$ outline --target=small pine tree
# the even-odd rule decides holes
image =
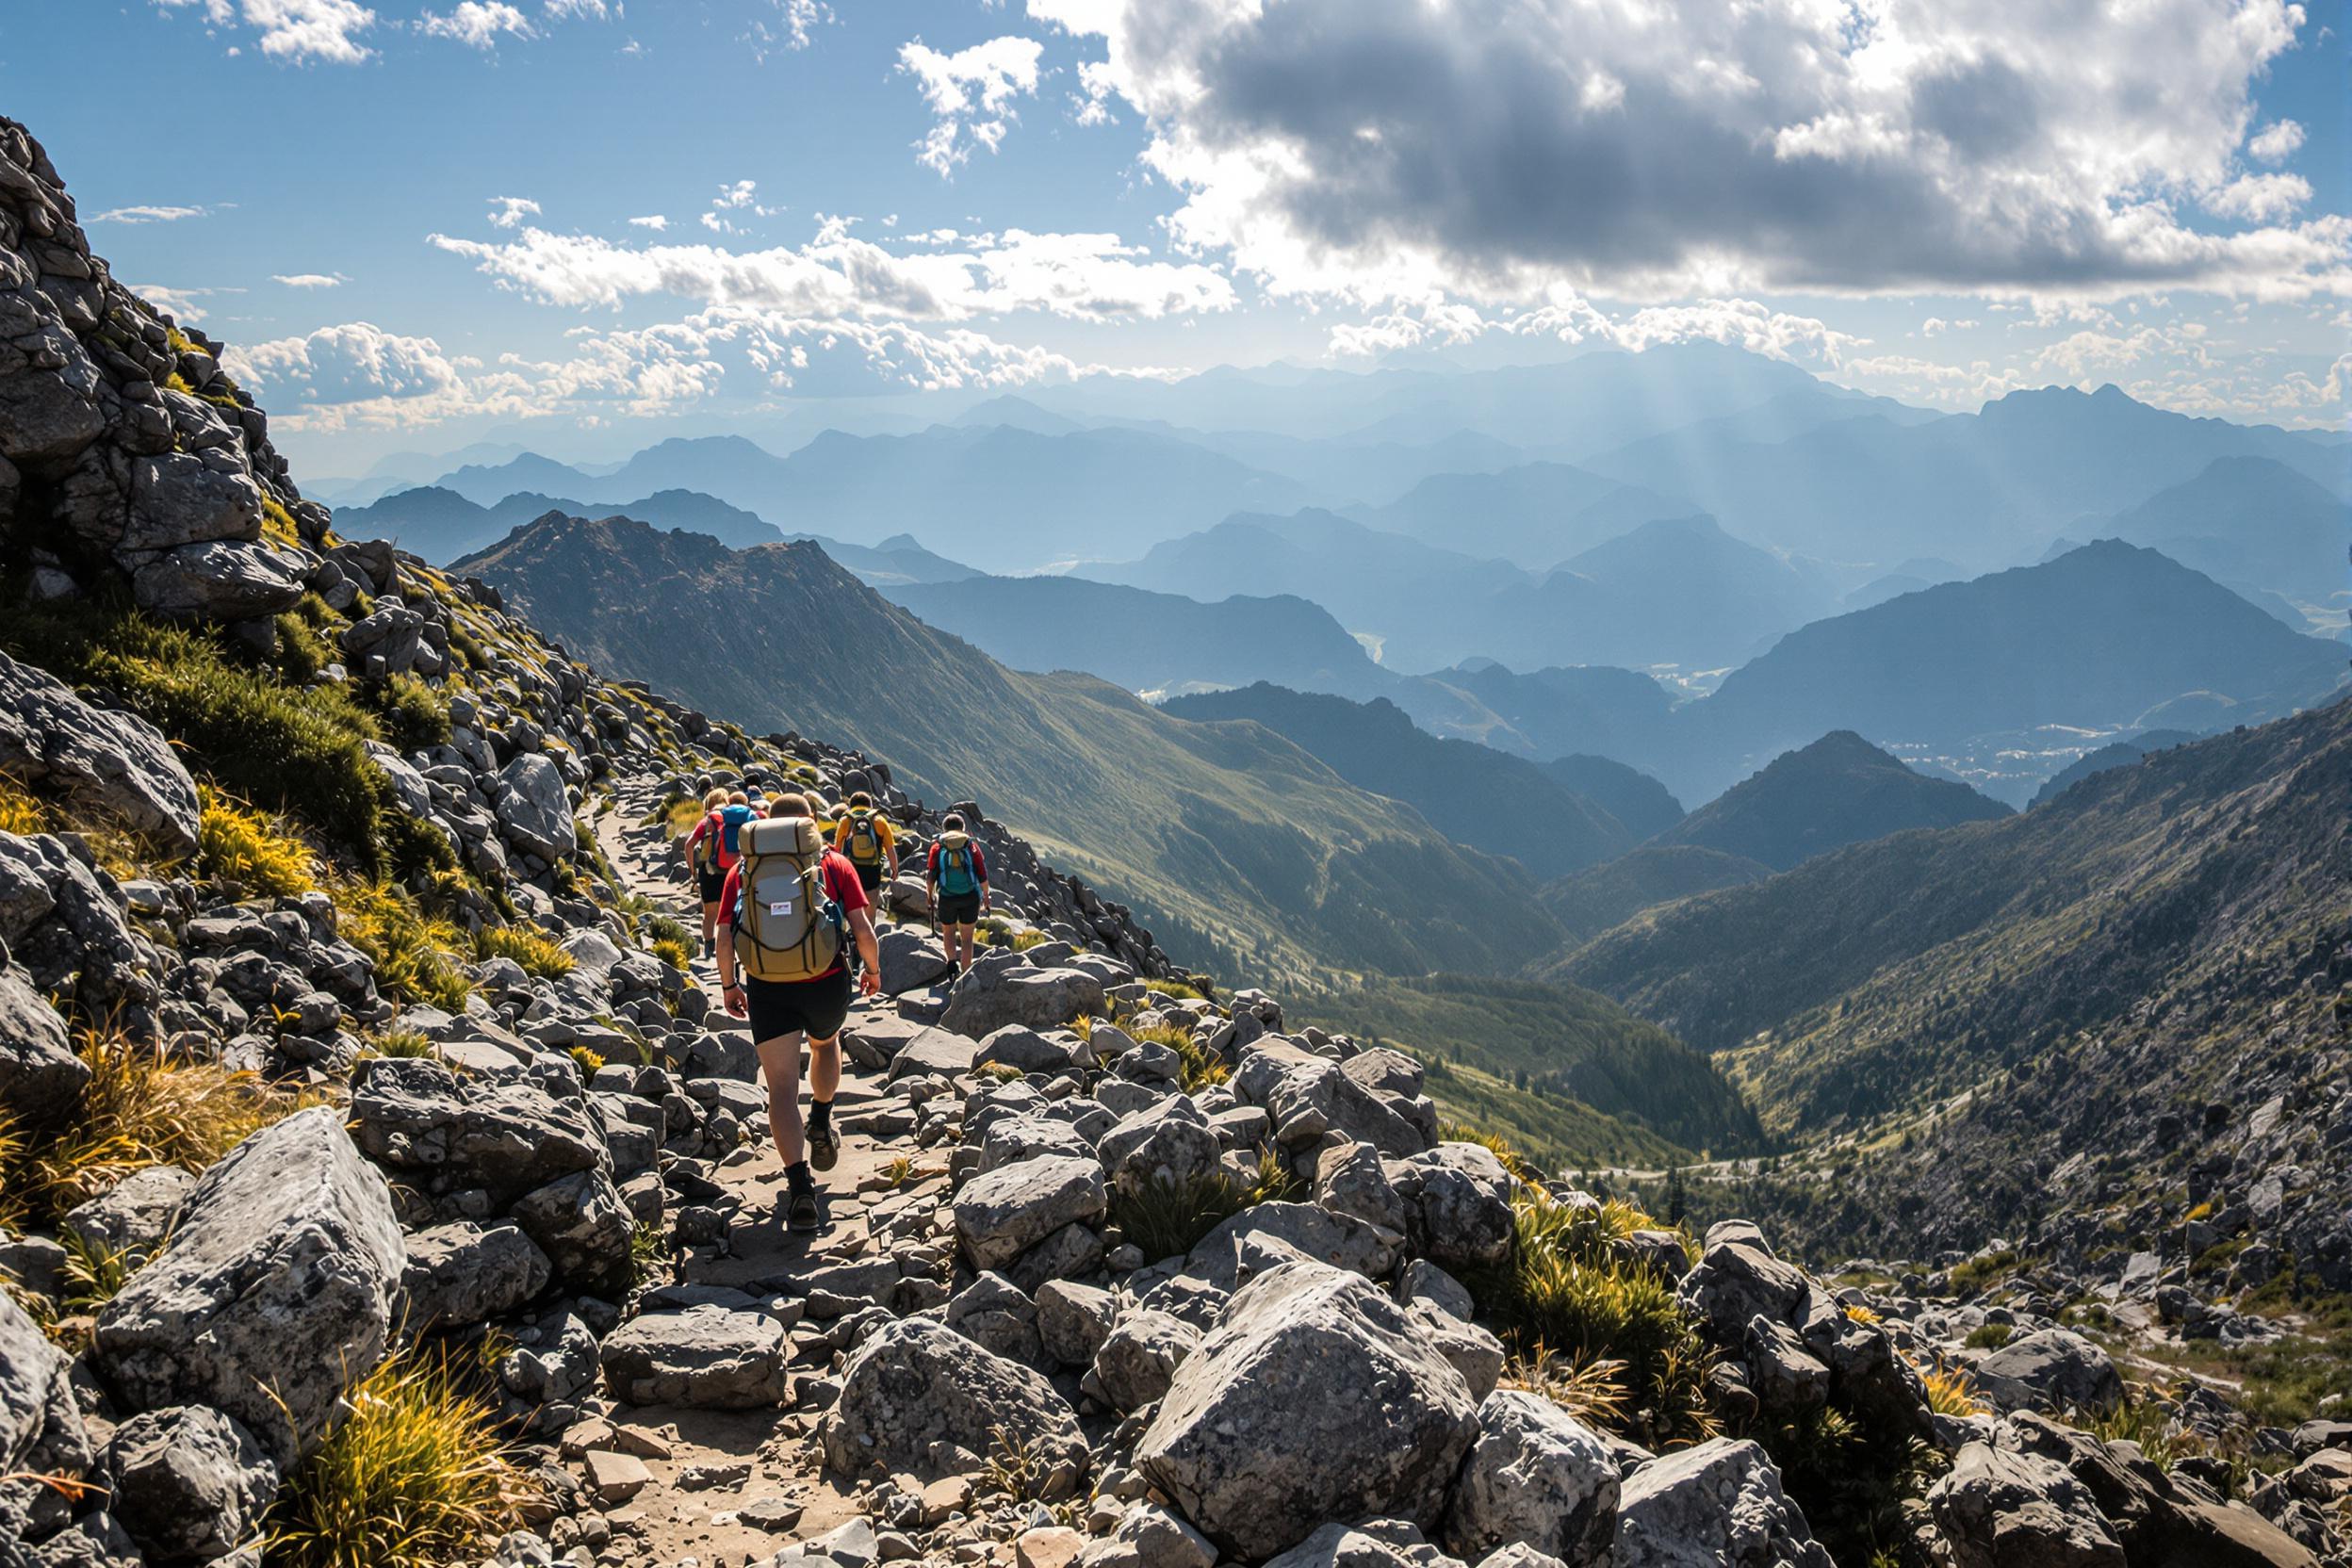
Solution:
[[[1678,1166],[1669,1168],[1665,1192],[1666,1221],[1669,1225],[1679,1226],[1687,1218],[1687,1193],[1682,1168]]]

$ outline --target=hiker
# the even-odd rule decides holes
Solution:
[[[726,1012],[749,1021],[759,1062],[768,1085],[772,1135],[787,1171],[786,1224],[792,1231],[816,1230],[820,1214],[812,1170],[830,1170],[839,1159],[841,1141],[830,1116],[841,1075],[840,1037],[852,1003],[853,985],[845,958],[852,936],[865,972],[857,988],[871,996],[879,990],[879,957],[863,886],[846,857],[825,846],[808,798],[789,791],[772,798],[765,817],[742,831],[742,858],[729,874],[721,898],[729,917],[718,928],[718,966]],[[809,1110],[805,1127],[799,1101],[802,1036],[809,1039]]]
[[[986,860],[980,844],[968,834],[962,815],[951,812],[942,821],[942,832],[927,852],[926,872],[930,903],[948,960],[948,975],[952,980],[972,962],[975,946],[975,925],[990,904]]]
[[[895,827],[876,808],[871,794],[862,791],[852,793],[847,809],[836,827],[835,847],[851,861],[878,917],[888,909],[883,889],[900,874]]]
[[[704,815],[688,838],[687,853],[702,905],[702,957],[710,958],[715,952],[714,934],[726,875],[738,859],[737,841],[742,825],[755,815],[745,793],[712,787],[704,797]]]

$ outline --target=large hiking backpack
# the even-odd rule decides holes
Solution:
[[[789,817],[763,820],[747,825],[741,833],[742,856],[737,902],[731,916],[736,954],[749,976],[768,982],[799,982],[816,979],[829,972],[838,963],[844,944],[844,920],[838,903],[825,891],[822,873],[824,843],[817,824],[808,818]]]
[[[754,819],[757,814],[752,807],[743,804],[730,804],[719,811],[722,826],[722,861],[729,864],[743,853],[740,846],[742,829]]]
[[[699,877],[725,869],[721,858],[721,845],[724,825],[719,811],[707,812],[699,838],[695,840],[693,854],[693,869]]]
[[[979,891],[971,838],[963,832],[947,832],[939,840],[939,885],[945,895],[959,896]]]
[[[880,829],[877,825],[875,814],[872,808],[858,808],[851,810],[849,830],[846,839],[846,852],[849,858],[859,867],[879,865],[883,861],[884,852]]]

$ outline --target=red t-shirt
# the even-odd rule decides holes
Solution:
[[[828,847],[824,852],[820,866],[820,879],[826,894],[840,906],[845,917],[872,906],[853,863],[845,856]],[[719,906],[731,922],[741,894],[742,869],[740,862],[727,873]],[[855,937],[845,937],[842,959],[818,978],[828,978],[846,964],[847,942]]]

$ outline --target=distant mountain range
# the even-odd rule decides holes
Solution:
[[[1238,973],[1513,970],[1558,941],[1557,928],[1533,904],[1533,884],[1515,865],[1458,848],[1411,809],[1348,785],[1310,755],[1255,724],[1195,724],[1166,715],[1091,676],[1019,674],[883,599],[809,544],[777,544],[735,553],[707,538],[616,518],[591,522],[551,514],[454,566],[493,583],[521,611],[600,668],[640,678],[755,727],[798,728],[854,741],[930,800],[974,798],[1066,866],[1119,890],[1158,934]]]
[[[1384,700],[1360,704],[1336,695],[1304,694],[1263,683],[1243,688],[1171,699],[1164,710],[1179,717],[1200,720],[1251,720],[1310,753],[1357,787],[1407,803],[1447,838],[1488,853],[1511,857],[1538,877],[1553,877],[1622,854],[1635,842],[1631,831],[1589,797],[1574,792],[1534,763],[1468,741],[1437,739],[1417,727],[1399,708]]]
[[[1922,776],[1851,731],[1839,730],[1781,757],[1658,836],[1658,847],[1694,846],[1741,858],[1778,871],[1845,845],[1912,829],[1943,827],[2008,816],[2011,808],[1954,781]]]
[[[1354,511],[1355,518],[1374,530],[1400,534],[1455,552],[1474,539],[1478,552],[1498,555],[1529,571],[1546,571],[1576,555],[1648,522],[1690,516],[1697,509],[1689,502],[1561,464],[1521,465],[1493,472],[1446,472],[1424,480],[1392,503]]]
[[[2268,591],[2296,605],[2333,603],[2339,610],[2347,585],[2347,547],[2352,547],[2352,505],[2307,473],[2270,457],[2218,457],[2195,477],[2116,514],[2095,532],[2148,547],[2242,591]]]
[[[2151,753],[2192,743],[2200,737],[2182,730],[2148,729],[2128,739],[2115,741],[2087,753],[2046,781],[2034,794],[2030,805],[2037,807],[2066,792],[2075,784],[2097,774],[2134,763]]]

